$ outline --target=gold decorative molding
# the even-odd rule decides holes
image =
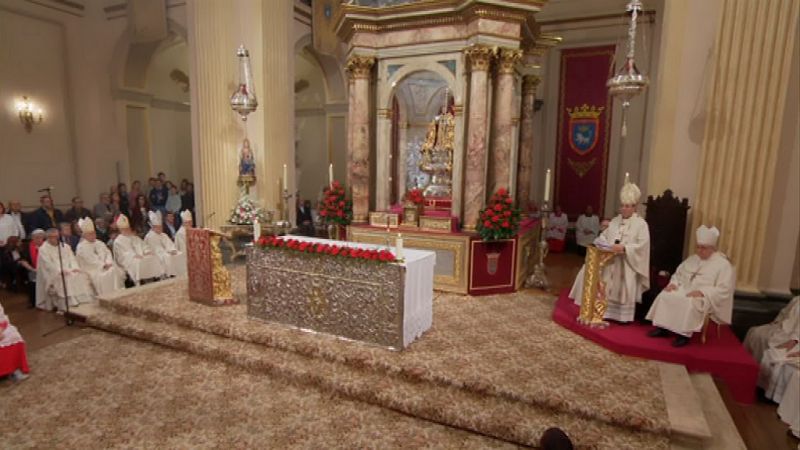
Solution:
[[[541,77],[537,75],[523,75],[522,91],[523,95],[533,93],[535,96],[537,88],[541,81]]]
[[[380,118],[390,119],[393,117],[392,110],[387,108],[381,108],[377,110],[377,116]]]
[[[374,57],[368,56],[354,55],[347,60],[346,69],[351,79],[369,79],[371,76],[371,70],[376,61]]]
[[[452,217],[428,216],[421,216],[420,219],[420,223],[419,228],[424,231],[440,232],[444,232],[448,233],[452,231]]]
[[[531,53],[537,56],[543,56],[549,49],[554,47],[561,43],[563,39],[562,37],[551,34],[541,34],[535,37],[535,41],[533,45],[530,49]]]
[[[497,62],[496,69],[498,74],[513,74],[517,63],[522,59],[522,51],[518,49],[502,48],[497,53]]]
[[[488,71],[491,60],[496,52],[495,48],[482,45],[472,45],[463,51],[469,60],[471,71]]]

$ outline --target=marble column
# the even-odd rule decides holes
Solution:
[[[800,2],[793,0],[775,0],[760,2],[745,0],[723,0],[721,20],[713,54],[714,75],[711,85],[708,120],[706,125],[698,174],[698,193],[693,209],[693,229],[701,224],[716,225],[721,231],[719,247],[736,266],[738,291],[758,292],[763,252],[774,195],[778,150],[787,107],[786,103],[792,57],[797,45],[797,32]]]
[[[537,87],[540,82],[540,78],[535,75],[525,75],[523,78],[519,150],[517,183],[516,196],[518,203],[523,210],[526,210],[529,203],[532,199],[531,193],[533,177],[534,137],[534,122],[536,91]]]
[[[370,166],[369,162],[370,142],[370,98],[370,80],[375,57],[353,56],[347,61],[347,70],[353,81],[351,99],[349,125],[349,134],[351,138],[350,150],[351,154],[348,170],[351,182],[350,186],[352,194],[353,206],[353,223],[363,223],[367,221],[369,210]]]
[[[480,212],[485,203],[486,195],[487,132],[488,120],[488,70],[494,51],[489,47],[476,45],[469,48],[465,51],[471,72],[470,77],[470,90],[468,110],[468,138],[464,179],[464,208],[462,228],[468,231],[475,231]]]
[[[236,184],[237,170],[236,144],[242,137],[241,125],[237,115],[231,111],[229,101],[232,83],[238,78],[238,69],[235,52],[238,44],[233,37],[237,36],[235,12],[227,3],[196,1],[187,3],[187,15],[191,77],[191,102],[192,140],[195,189],[197,201],[197,214],[199,225],[212,228],[216,228],[225,223],[231,208],[235,205],[238,189]]]
[[[489,159],[489,180],[490,192],[486,192],[487,196],[491,195],[500,188],[510,189],[512,164],[513,122],[514,109],[513,105],[514,97],[514,86],[515,66],[522,56],[521,50],[504,48],[498,52],[496,63],[496,81],[493,101],[494,105],[492,117],[491,140],[491,151]]]

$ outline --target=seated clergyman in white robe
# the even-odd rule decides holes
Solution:
[[[163,232],[163,224],[160,212],[149,212],[149,219],[151,227],[150,231],[146,235],[144,241],[155,253],[161,261],[165,269],[167,276],[186,276],[186,260],[184,255],[176,249],[175,245],[166,233]]]
[[[753,356],[756,361],[761,361],[765,351],[772,346],[776,346],[793,339],[797,340],[800,339],[800,296],[795,296],[788,305],[784,307],[772,322],[768,324],[752,327],[748,331],[744,341],[744,345]]]
[[[55,307],[60,311],[66,310],[68,300],[70,308],[83,303],[94,301],[94,293],[89,279],[86,273],[81,270],[70,246],[59,242],[59,231],[51,228],[47,233],[47,241],[39,247],[37,265],[36,306],[41,309],[51,310]],[[66,284],[66,294],[63,288]],[[61,249],[59,256],[59,245]],[[64,276],[62,280],[62,270]]]
[[[735,275],[733,267],[725,255],[716,250],[719,233],[716,227],[700,226],[696,232],[696,253],[685,260],[677,269],[670,282],[658,296],[647,315],[647,319],[652,321],[657,328],[649,333],[651,337],[668,337],[670,331],[678,335],[673,343],[674,347],[681,347],[688,344],[692,333],[701,331],[707,316],[718,324],[730,324],[732,316],[733,296],[735,285]]]
[[[155,253],[148,247],[146,243],[131,230],[129,222],[127,218],[124,214],[120,214],[116,222],[117,227],[121,233],[114,239],[113,248],[114,257],[117,263],[126,271],[136,285],[142,280],[157,278],[161,278],[165,276],[165,270],[161,261]]]
[[[599,234],[600,230],[600,224],[598,216],[593,214],[592,206],[587,206],[585,214],[579,216],[576,222],[576,242],[579,246],[586,247],[592,244]]]
[[[640,303],[642,294],[649,289],[650,236],[646,221],[635,212],[641,193],[637,185],[627,182],[620,191],[621,213],[612,220],[596,241],[597,245],[617,254],[603,269],[601,278],[606,288],[607,309],[604,318],[620,322],[633,322],[636,303]],[[577,275],[569,296],[577,305],[582,302],[585,264]]]
[[[185,210],[180,213],[181,221],[181,226],[175,235],[175,243],[176,249],[184,255],[184,260],[187,254],[186,239],[186,230],[193,228],[193,222],[191,213],[189,210]]]
[[[125,273],[114,261],[111,252],[105,244],[96,238],[96,232],[91,218],[78,219],[78,225],[82,232],[81,239],[77,247],[76,256],[81,269],[87,273],[97,294],[99,295],[113,292],[124,288]]]

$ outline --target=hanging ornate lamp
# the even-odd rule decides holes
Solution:
[[[632,98],[644,91],[649,82],[648,77],[639,72],[634,60],[637,19],[643,8],[641,0],[631,0],[628,4],[626,8],[631,17],[628,32],[628,50],[625,62],[616,75],[608,80],[606,84],[611,95],[622,100],[622,128],[621,133],[623,138],[627,135],[626,118],[626,113]]]
[[[256,111],[258,104],[254,88],[248,50],[242,44],[237,51],[237,55],[239,59],[239,82],[237,87],[230,100],[231,108],[240,115],[243,121],[246,121],[249,113]]]

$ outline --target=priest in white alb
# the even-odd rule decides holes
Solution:
[[[39,247],[37,265],[36,306],[41,309],[48,310],[56,308],[60,311],[66,310],[68,300],[70,308],[83,303],[94,301],[94,293],[89,279],[86,273],[80,269],[78,262],[69,245],[59,242],[59,231],[53,228],[46,231],[46,241]],[[66,284],[66,293],[64,289]]]
[[[620,192],[621,209],[620,214],[613,218],[607,227],[594,242],[597,245],[617,254],[604,268],[601,278],[606,288],[607,309],[604,318],[620,322],[630,322],[634,320],[636,303],[640,303],[642,294],[649,289],[650,237],[647,222],[635,212],[641,196],[640,188],[626,180]],[[569,296],[576,304],[580,304],[582,300],[585,268],[585,264],[577,275]]]
[[[600,233],[600,222],[598,216],[594,214],[590,204],[586,209],[584,214],[580,215],[577,220],[575,227],[576,243],[584,249],[593,243]]]
[[[186,276],[186,259],[184,255],[176,249],[175,244],[163,230],[163,225],[161,212],[148,212],[151,228],[146,235],[144,241],[155,253],[161,261],[165,269],[167,277]]]
[[[130,227],[129,219],[123,214],[120,214],[115,222],[121,234],[114,239],[113,246],[113,251],[116,262],[126,271],[136,285],[139,285],[142,280],[153,279],[159,279],[165,277],[165,270],[161,261],[155,253],[147,245]]]
[[[692,333],[701,331],[707,317],[719,324],[731,324],[735,280],[734,269],[726,256],[716,249],[720,231],[715,227],[707,227],[703,225],[696,230],[696,252],[679,265],[670,282],[657,297],[646,317],[657,327],[648,334],[652,337],[668,337],[671,331],[677,335],[672,345],[676,347],[688,345]]]
[[[568,216],[564,213],[559,205],[556,205],[554,213],[549,216],[547,226],[547,231],[546,235],[550,252],[564,252],[566,241],[565,239],[568,225]]]
[[[180,213],[181,221],[181,226],[175,235],[175,245],[177,250],[185,255],[187,255],[186,240],[186,230],[193,228],[193,223],[191,211],[185,210]]]
[[[81,239],[77,247],[76,256],[81,269],[87,273],[97,294],[100,295],[110,293],[124,288],[125,274],[114,261],[111,252],[105,244],[97,239],[94,225],[92,219],[88,217],[77,221],[81,232]]]
[[[800,341],[800,296],[795,296],[779,313],[771,323],[753,327],[749,329],[745,338],[744,343],[745,348],[751,353],[756,361],[761,361],[765,353],[769,348],[779,346],[789,341],[794,340]]]

